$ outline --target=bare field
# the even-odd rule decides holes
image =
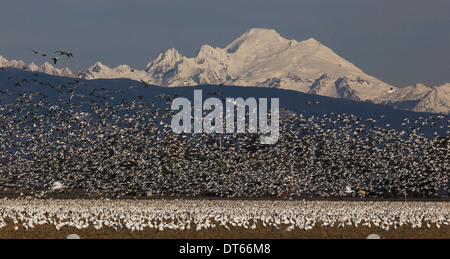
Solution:
[[[196,231],[194,229],[182,231],[168,230],[162,232],[152,229],[147,229],[143,231],[131,231],[127,229],[120,229],[115,231],[111,228],[103,228],[97,231],[92,227],[80,230],[68,227],[63,227],[58,231],[52,226],[48,225],[40,226],[27,230],[22,229],[14,230],[14,226],[10,225],[0,230],[0,239],[65,239],[71,234],[77,234],[83,239],[365,239],[371,234],[377,234],[383,239],[450,239],[450,226],[443,226],[439,229],[433,226],[430,228],[424,227],[415,229],[411,229],[407,226],[400,227],[395,230],[384,231],[378,228],[373,227],[369,228],[357,227],[331,228],[318,226],[311,230],[304,230],[296,229],[289,232],[283,231],[273,231],[272,228],[259,226],[254,230],[248,230],[236,227],[232,227],[228,230],[220,228],[211,229]],[[282,226],[281,229],[285,229],[288,226]]]

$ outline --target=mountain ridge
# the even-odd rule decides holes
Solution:
[[[419,84],[403,88],[397,88],[367,74],[350,62],[339,56],[330,49],[315,39],[311,38],[303,41],[289,40],[284,38],[274,30],[254,27],[223,48],[202,45],[196,57],[189,58],[184,56],[177,50],[172,47],[147,64],[144,70],[133,69],[127,65],[122,65],[112,68],[98,62],[92,66],[75,74],[67,68],[59,69],[46,62],[39,67],[33,63],[28,66],[22,61],[8,61],[0,56],[0,66],[9,66],[19,68],[26,67],[30,70],[59,76],[76,77],[86,79],[111,79],[124,78],[152,83],[156,85],[169,87],[203,85],[207,84],[264,87],[277,88],[330,97],[348,99],[358,101],[367,101],[379,104],[391,105],[400,109],[450,114],[449,102],[450,102],[449,84],[434,87],[430,87]]]

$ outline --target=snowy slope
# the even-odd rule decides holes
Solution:
[[[412,111],[425,112],[434,112],[446,114],[449,114],[450,108],[450,83],[448,83],[443,85],[435,87],[428,93],[426,95],[418,104]]]
[[[408,86],[400,89],[396,89],[396,90],[386,94],[378,99],[375,100],[376,102],[381,103],[389,103],[411,101],[416,101],[421,99],[425,97],[429,92],[433,90],[433,87],[427,86],[423,84],[417,84],[413,86]]]

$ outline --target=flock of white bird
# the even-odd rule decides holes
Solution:
[[[62,84],[40,82],[41,75],[36,74],[33,79],[21,79],[15,87],[0,91],[0,190],[50,190],[57,182],[68,189],[80,189],[90,193],[102,193],[120,196],[133,192],[144,193],[151,189],[154,194],[190,196],[212,195],[224,197],[273,197],[285,193],[295,196],[309,195],[322,196],[348,196],[348,186],[355,192],[362,189],[370,196],[416,194],[422,196],[433,196],[440,187],[448,184],[450,142],[445,134],[430,139],[420,135],[426,128],[442,132],[450,128],[450,122],[443,116],[431,116],[414,120],[404,119],[402,131],[391,129],[389,125],[377,126],[378,117],[365,119],[349,114],[326,114],[306,117],[301,114],[289,114],[280,124],[280,139],[275,146],[260,145],[259,134],[195,134],[177,135],[172,132],[170,118],[175,113],[162,103],[170,103],[174,96],[165,95],[130,98],[124,91],[115,92],[102,88],[91,88],[76,80]],[[143,84],[138,90],[146,89],[147,85]],[[11,83],[19,79],[11,76]]]
[[[197,231],[216,228],[230,229],[234,227],[246,229],[250,231],[262,227],[270,228],[274,231],[310,230],[317,227],[343,228],[348,227],[366,228],[375,227],[388,231],[403,226],[411,228],[439,228],[450,225],[450,203],[446,202],[370,202],[332,201],[244,200],[146,200],[73,199],[69,200],[37,199],[2,199],[0,203],[0,229],[6,227],[8,223],[13,224],[15,230],[29,229],[44,225],[51,225],[58,231],[64,227],[71,227],[77,229],[83,229],[91,227],[97,230],[104,228],[123,229],[134,231],[152,230],[157,231],[193,230]]]

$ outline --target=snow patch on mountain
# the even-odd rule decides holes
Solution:
[[[440,86],[435,87],[429,92],[425,96],[417,105],[412,111],[425,112],[431,112],[438,113],[449,114],[450,108],[450,82]]]

